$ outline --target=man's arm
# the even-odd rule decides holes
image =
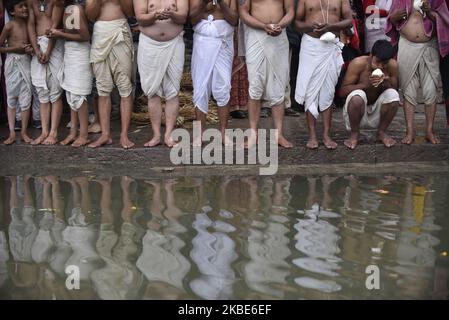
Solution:
[[[39,60],[42,54],[39,47],[38,48],[37,42],[36,27],[35,16],[33,6],[33,1],[31,0],[27,0],[29,15],[27,23],[27,29],[30,42],[33,49],[35,53]]]
[[[156,22],[156,20],[160,19],[160,15],[159,11],[154,11],[150,13],[148,13],[148,0],[133,0],[134,2],[134,9],[136,18],[139,25],[139,26],[146,27],[150,26]]]
[[[239,2],[239,14],[240,18],[244,23],[250,27],[257,29],[264,30],[266,29],[266,24],[262,22],[255,18],[249,13],[251,5],[250,0],[238,0]]]
[[[201,18],[204,11],[207,6],[207,3],[211,1],[212,0],[189,0],[189,17],[192,23],[192,24],[196,24]]]
[[[86,15],[89,20],[89,21],[94,22],[100,14],[101,10],[102,0],[86,0],[86,5],[85,9]]]
[[[294,18],[295,13],[294,10],[294,1],[292,0],[284,0],[284,8],[285,14],[278,24],[282,29],[283,29],[290,25],[292,22]]]
[[[124,14],[128,17],[130,17],[134,16],[133,0],[119,0],[120,5]]]
[[[61,38],[70,41],[85,42],[90,40],[90,34],[88,28],[88,23],[87,18],[82,7],[83,6],[78,5],[74,8],[77,8],[78,12],[73,12],[80,15],[80,24],[79,28],[78,33],[68,33],[63,30],[55,29],[50,30],[49,38]]]
[[[364,68],[364,64],[361,64],[357,59],[352,61],[349,65],[341,86],[338,92],[338,96],[342,98],[346,98],[349,94],[355,90],[366,90],[366,85],[362,83],[357,83],[359,82],[360,74]]]
[[[391,59],[389,63],[389,77],[384,77],[383,81],[380,85],[380,87],[384,90],[388,89],[389,88],[398,89],[398,64],[396,60],[392,59]]]
[[[351,6],[350,5],[349,0],[342,0],[342,20],[339,22],[331,24],[327,26],[325,32],[329,31],[338,32],[343,30],[348,29],[352,26],[353,19]]]
[[[237,26],[238,24],[239,18],[237,8],[237,4],[236,0],[230,0],[230,4],[228,5],[226,4],[224,0],[217,0],[221,10],[223,14],[226,21],[233,26]]]
[[[296,29],[298,32],[307,33],[313,32],[313,30],[317,27],[316,25],[311,23],[305,22],[305,11],[306,13],[305,1],[299,1],[296,14],[295,25]]]

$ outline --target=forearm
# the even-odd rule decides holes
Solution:
[[[296,19],[295,24],[296,29],[298,32],[307,33],[313,32],[314,28],[313,24],[311,24],[311,23],[298,20],[297,21]]]
[[[255,29],[265,30],[265,24],[252,16],[246,11],[240,11],[240,18],[246,25]]]
[[[347,29],[349,29],[352,25],[352,19],[346,19],[337,23],[331,24],[329,27],[329,31],[341,31]]]
[[[294,13],[292,10],[291,12],[287,12],[287,14],[282,18],[278,24],[279,24],[282,29],[283,29],[290,25],[292,22],[294,18]]]
[[[99,15],[101,11],[101,1],[97,0],[86,0],[86,3],[85,10],[87,18],[91,21],[95,21]]]
[[[151,12],[153,13],[141,14],[137,15],[137,19],[139,26],[146,27],[153,25],[157,20],[157,18],[155,12]]]
[[[61,32],[60,34],[60,38],[61,38],[68,41],[72,41],[81,42],[87,41],[90,39],[85,39],[87,38],[80,34],[75,34],[71,33]]]
[[[30,43],[34,51],[40,50],[39,49],[37,42],[37,39],[35,27],[34,23],[28,23],[27,27]]]
[[[352,92],[356,90],[365,90],[367,89],[365,85],[361,84],[355,84],[351,85],[348,85],[342,86],[338,92],[338,94],[340,97],[341,98],[345,98]]]
[[[171,17],[171,20],[175,23],[179,25],[184,25],[186,23],[187,17],[188,14],[177,11],[174,11]]]
[[[22,47],[0,47],[0,53],[14,53],[21,54],[25,53],[25,49]]]
[[[239,17],[237,12],[233,10],[222,0],[218,0],[218,2],[223,13],[225,20],[230,24],[234,26],[237,26]]]

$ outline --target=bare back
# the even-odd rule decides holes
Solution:
[[[424,26],[424,22],[421,13],[413,9],[413,11],[408,18],[406,23],[400,31],[400,34],[408,40],[412,42],[422,43],[430,40],[431,38],[427,37],[425,33]],[[414,0],[409,0],[412,1]]]
[[[278,24],[285,15],[284,4],[284,0],[250,0],[250,13],[253,17],[266,24]]]
[[[121,19],[126,19],[126,16],[123,11],[120,4],[119,0],[96,0],[98,1],[102,1],[101,6],[100,13],[98,17],[97,16],[97,20],[102,21],[109,21]]]
[[[152,25],[148,26],[140,26],[140,31],[147,36],[157,41],[167,41],[171,40],[180,34],[183,30],[183,25],[175,23],[172,19],[167,19],[165,20],[156,20]],[[178,4],[181,2],[188,3],[188,0],[139,0],[142,2],[147,4],[147,13],[151,13],[163,9],[178,10]]]

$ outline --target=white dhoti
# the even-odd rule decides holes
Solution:
[[[49,61],[45,64],[39,63],[37,56],[33,56],[31,63],[31,78],[33,86],[35,86],[39,99],[40,103],[56,102],[60,98],[63,91],[57,78],[57,76],[62,66],[64,53],[62,41],[56,40],[54,48],[51,53]],[[45,36],[40,36],[37,40],[41,52],[45,53],[49,43],[49,39]]]
[[[137,61],[141,82],[142,89],[145,95],[149,97],[157,96],[162,97],[168,100],[178,96],[180,88],[180,84],[183,72],[185,46],[183,38],[183,31],[177,36],[171,40],[163,42],[156,41],[141,33],[140,35]]]
[[[342,50],[343,44],[336,38],[334,42],[325,42],[305,34],[302,37],[297,80],[296,86],[295,99],[299,104],[304,104],[305,110],[310,112],[316,119],[320,113],[326,110],[332,105],[334,97],[335,90],[342,67],[344,63],[342,56]]]
[[[67,101],[72,110],[76,111],[80,108],[84,101],[87,101],[87,97],[92,91],[93,74],[90,62],[90,50],[91,50],[89,42],[65,41],[64,59],[63,66],[60,70],[58,77],[61,86],[66,92]]]
[[[27,54],[22,54],[8,53],[5,64],[5,76],[7,95],[7,103],[9,108],[20,108],[20,110],[24,111],[29,109],[31,105],[32,92],[31,75],[31,56]]]
[[[244,24],[245,36],[245,51],[248,74],[249,86],[249,97],[254,100],[261,100],[268,106],[275,106],[284,102],[286,89],[289,78],[289,44],[285,29],[276,37],[270,36],[262,30],[254,29]]]
[[[360,128],[366,128],[377,129],[379,125],[380,121],[380,117],[382,105],[400,101],[400,97],[398,92],[394,88],[389,88],[382,93],[377,99],[374,104],[368,106],[368,102],[366,94],[363,90],[354,90],[347,96],[343,111],[343,116],[346,128],[349,132],[351,130],[350,121],[349,117],[348,110],[349,103],[353,97],[358,96],[364,101],[365,111],[360,123]]]
[[[194,26],[193,47],[191,67],[193,86],[193,97],[194,105],[204,113],[208,113],[208,107],[209,99],[212,94],[217,103],[218,107],[226,106],[230,100],[231,82],[234,50],[233,45],[233,39],[234,27],[224,20],[214,20],[213,16],[209,15],[208,20],[202,20]]]

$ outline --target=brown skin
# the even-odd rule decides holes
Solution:
[[[407,12],[404,10],[399,10],[392,13],[389,18],[392,23],[396,25],[405,19],[407,19],[407,23],[400,29],[400,35],[411,42],[420,43],[424,43],[429,41],[432,39],[425,35],[422,15],[417,11],[414,10],[407,18]],[[405,144],[412,144],[415,138],[414,123],[413,125],[415,107],[408,101],[404,99],[404,112],[406,120],[406,133],[401,142]],[[426,140],[433,144],[441,143],[439,137],[435,135],[433,127],[436,110],[436,103],[425,106],[426,122]],[[435,25],[436,22],[436,13],[431,9],[428,1],[424,1],[422,8],[423,12],[431,19]],[[431,36],[434,37],[436,32],[437,31]]]
[[[279,36],[284,28],[291,24],[294,18],[294,4],[293,0],[239,0],[239,15],[241,20],[247,25],[255,29],[264,30],[269,36]],[[249,118],[251,133],[245,147],[250,148],[256,145],[257,141],[257,129],[260,116],[261,102],[260,100],[249,99],[248,104]],[[285,105],[284,102],[280,104],[272,107],[272,112],[275,128],[278,130],[276,139],[279,145],[286,148],[291,148],[294,146],[283,136],[283,129],[284,109]]]
[[[13,14],[14,19],[5,26],[0,36],[0,53],[32,54],[33,50],[29,40],[27,30],[27,21],[29,14],[26,1],[24,1],[16,5],[15,5]],[[10,133],[8,138],[4,142],[4,144],[9,145],[14,144],[16,136],[14,128],[15,122],[16,108],[8,108],[8,124]],[[27,135],[27,126],[30,114],[30,110],[29,107],[26,111],[22,111],[21,113],[23,124],[21,131],[21,138],[25,143],[29,143],[33,140]],[[5,45],[7,41],[8,46],[6,48]]]
[[[238,18],[237,4],[236,0],[223,0],[217,1],[216,7],[211,0],[190,0],[190,18],[193,24],[195,25],[203,19],[207,19],[209,15],[213,15],[215,20],[225,20],[230,24],[234,26],[238,25]],[[226,131],[229,115],[229,102],[227,105],[218,108],[218,113],[223,144],[228,145],[232,143],[225,138],[225,129]],[[203,132],[206,126],[206,117],[208,116],[196,107],[196,119],[201,122],[201,132]],[[200,146],[202,143],[201,134],[197,141],[193,141],[195,146]]]
[[[372,105],[384,91],[390,88],[398,89],[398,66],[395,60],[391,59],[387,62],[382,62],[371,55],[356,58],[350,63],[339,93],[341,97],[345,97],[355,90],[362,90],[366,93],[368,101],[368,105]],[[348,111],[351,127],[351,136],[343,143],[351,150],[355,149],[358,143],[359,131],[359,126],[366,107],[363,100],[357,96],[352,98],[348,105]],[[397,142],[387,135],[386,131],[397,111],[399,103],[392,103],[382,105],[380,122],[378,130],[378,138],[383,142],[386,147],[391,147]],[[381,69],[385,75],[381,77],[374,77],[370,74],[376,69]]]
[[[327,32],[331,32],[338,36],[340,32],[346,30],[352,26],[352,11],[348,0],[329,0],[329,8],[327,8],[327,2],[322,3],[324,12],[322,14],[320,0],[307,0],[299,2],[296,17],[295,24],[297,31],[305,33],[312,37],[317,38]],[[337,143],[330,138],[330,133],[332,113],[332,107],[328,106],[321,107],[329,107],[322,113],[324,126],[323,135],[323,143],[327,149],[336,149]],[[316,120],[310,112],[306,113],[309,135],[309,140],[306,145],[310,149],[318,149],[318,141],[316,135]],[[327,22],[323,19],[328,17]],[[330,14],[327,16],[327,9]]]
[[[85,14],[84,9],[81,5],[68,5],[65,9],[63,19],[63,21],[69,23],[68,16],[78,15],[80,24],[78,29],[64,24],[64,29],[51,29],[47,35],[51,38],[59,38],[67,41],[88,42],[90,39],[90,34],[88,28],[88,22]],[[88,136],[88,106],[86,100],[77,112],[71,110],[71,129],[68,137],[61,142],[61,145],[66,145],[70,144],[74,147],[80,147],[89,143]],[[77,139],[78,120],[80,125],[80,134]]]
[[[85,10],[87,18],[91,21],[109,21],[126,18],[132,16],[134,11],[132,0],[86,0],[86,8]],[[101,136],[94,142],[88,145],[91,148],[97,148],[104,145],[112,143],[110,128],[111,96],[100,96],[98,100],[99,106],[99,115],[101,130]],[[131,94],[127,97],[122,97],[120,105],[121,119],[121,128],[120,143],[123,149],[128,149],[133,148],[135,144],[129,139],[128,135],[133,105],[133,98]]]
[[[168,41],[173,39],[181,33],[188,16],[189,6],[189,0],[134,0],[135,15],[140,26],[140,31],[145,35],[156,41]],[[146,147],[153,147],[159,145],[162,140],[161,128],[162,112],[161,98],[158,96],[148,97],[148,108],[150,116],[153,133],[153,138],[144,145]],[[179,99],[178,96],[166,101],[165,111],[166,121],[166,128],[164,138],[164,143],[169,147],[173,147],[176,143],[171,137],[171,133],[175,127],[179,106]]]

